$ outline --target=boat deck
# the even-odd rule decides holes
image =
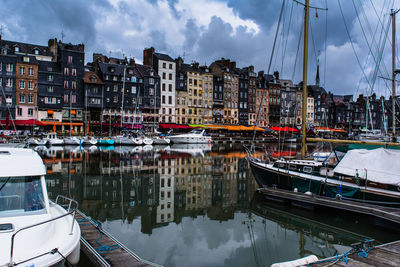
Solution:
[[[274,199],[284,201],[305,203],[314,205],[327,207],[337,209],[344,210],[357,213],[364,214],[376,217],[395,223],[400,223],[400,209],[398,208],[385,207],[376,205],[353,201],[337,199],[321,196],[309,195],[302,193],[279,189],[273,188],[261,188],[257,190],[270,199]]]
[[[153,266],[159,267],[161,266],[142,259],[105,231],[101,227],[96,221],[91,219],[81,212],[77,210],[76,217],[81,229],[81,249],[95,266],[132,266],[136,267]]]
[[[400,241],[390,243],[381,245],[374,248],[368,251],[367,254],[360,254],[356,251],[352,253],[347,254],[347,258],[334,257],[323,259],[316,263],[309,264],[309,266],[317,267],[330,266],[345,266],[349,267],[358,266],[362,267],[379,266],[400,266]]]

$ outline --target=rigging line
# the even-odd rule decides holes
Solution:
[[[312,25],[311,27],[312,23],[310,21],[309,24],[311,36],[313,46],[314,54],[316,61],[318,60],[317,52],[316,50],[315,41],[312,29]]]
[[[275,34],[273,46],[271,53],[270,60],[269,62],[267,74],[271,73],[270,72],[270,69],[274,53],[277,37],[279,30],[281,20],[285,4],[285,0],[283,0],[282,3],[282,4],[279,17],[278,22],[277,28]]]
[[[346,32],[349,38],[353,52],[354,52],[356,59],[359,65],[363,75],[365,78],[369,86],[371,87],[368,78],[365,73],[364,69],[363,69],[358,56],[357,54],[352,40],[350,34],[343,12],[340,2],[340,0],[337,0],[339,5],[339,9],[340,9],[343,21],[345,26]]]
[[[290,28],[291,26],[292,14],[294,3],[295,2],[292,2],[289,18],[289,24],[287,28],[286,40],[284,45],[283,52],[281,68],[281,75],[283,72],[284,60],[285,58],[286,50],[289,37]]]
[[[363,15],[364,20],[366,23],[368,31],[369,29],[369,34],[371,35],[373,46],[374,44],[375,48],[377,51],[378,52],[380,51],[378,46],[376,43],[375,36],[372,32],[371,26],[369,20],[366,15],[362,4],[359,0],[359,6],[361,6],[361,15]],[[372,54],[372,49],[369,44],[368,39],[365,33],[364,28],[362,25],[363,24],[359,18],[359,13],[358,13],[355,5],[354,0],[353,1],[353,5],[355,9],[363,34],[366,41],[371,52]],[[386,65],[383,64],[383,69],[386,73],[387,76],[390,76],[388,71],[387,70]],[[374,61],[376,65],[376,62],[375,58],[374,56]],[[376,30],[380,27],[379,26],[378,24]],[[381,74],[383,73],[381,72],[383,71],[379,70]],[[385,28],[382,28],[382,32],[384,29]],[[385,83],[386,85],[386,80]]]
[[[325,23],[325,43],[324,50],[325,48],[324,63],[324,78],[323,85],[325,86],[326,79],[326,75],[327,55],[327,41],[328,23],[328,7],[327,0],[325,0],[325,4],[327,11],[326,10]]]
[[[377,60],[374,55],[372,51],[372,49],[367,37],[365,33],[364,28],[360,19],[358,10],[357,9],[354,0],[352,0],[353,5],[356,15],[358,21],[360,25],[363,35],[368,47],[369,51],[371,54],[374,61],[375,65],[382,76],[384,76],[382,73],[382,72],[379,67]],[[383,65],[383,69],[387,71],[384,64]],[[369,25],[368,19],[367,21],[367,25]],[[361,9],[362,11],[364,10],[362,9]],[[384,82],[387,83],[387,81]]]
[[[294,78],[296,70],[297,61],[302,38],[304,28],[302,25],[301,28],[299,32],[299,36],[298,40],[297,49],[295,60],[294,67],[293,65],[293,70],[291,78],[292,82],[294,79]]]
[[[382,40],[382,47],[380,51],[379,59],[378,63],[375,68],[374,75],[372,81],[371,95],[373,91],[374,93],[374,90],[373,90],[376,80],[380,63],[381,62],[383,57],[383,53],[384,51],[387,38],[387,37],[391,23],[390,24],[390,19],[388,16],[388,22],[386,32],[384,38]]]
[[[322,8],[309,5],[309,9],[321,10],[325,11],[329,10],[326,8]],[[306,5],[302,3],[301,2],[296,0],[291,0],[301,5],[304,6]]]

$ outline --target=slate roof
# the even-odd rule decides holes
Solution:
[[[85,70],[83,79],[84,83],[95,84],[104,84],[104,83],[101,79],[97,74],[97,73],[90,71],[86,71]],[[97,81],[92,81],[91,78],[93,76],[95,76],[96,80]]]
[[[160,60],[169,61],[175,62],[170,56],[165,54],[159,53],[155,53],[153,54],[154,56],[155,57]]]
[[[21,53],[34,54],[35,49],[37,49],[38,50],[40,55],[50,56],[54,56],[53,55],[50,51],[50,50],[47,46],[43,46],[34,44],[31,44],[19,42],[4,40],[0,40],[0,47],[4,47],[10,49],[13,54],[15,52],[14,48],[17,46],[19,48],[19,52],[16,53]]]

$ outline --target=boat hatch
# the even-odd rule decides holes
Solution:
[[[14,231],[14,227],[13,224],[9,223],[3,223],[5,224],[0,224],[0,232],[12,232]]]

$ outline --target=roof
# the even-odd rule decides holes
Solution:
[[[98,73],[96,73],[92,71],[85,71],[84,74],[84,78],[83,76],[84,83],[93,84],[104,84],[103,82],[97,74]]]
[[[170,56],[165,54],[159,53],[155,53],[153,54],[157,59],[162,60],[175,62]]]
[[[135,65],[137,70],[140,74],[142,76],[146,76],[159,77],[156,73],[152,67],[146,65],[136,64]],[[151,76],[151,71],[154,74],[152,75]]]
[[[40,45],[32,44],[18,42],[5,40],[0,40],[0,47],[7,47],[11,49],[14,49],[14,47],[18,47],[20,51],[16,53],[22,53],[33,54],[36,49],[38,50],[40,55],[52,56],[53,55],[48,47]]]
[[[31,176],[46,175],[46,169],[40,156],[36,152],[31,149],[0,147],[0,177],[10,177],[27,176]]]

